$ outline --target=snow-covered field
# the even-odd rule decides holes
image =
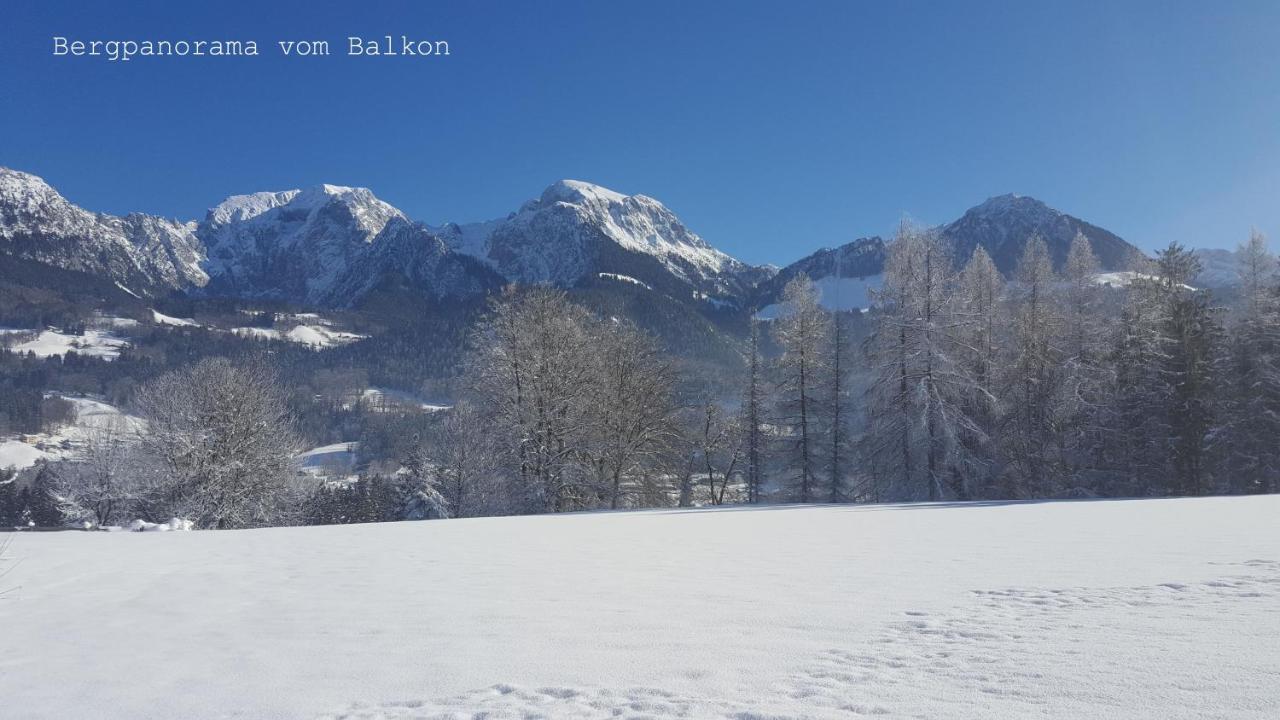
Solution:
[[[129,414],[110,404],[91,398],[60,396],[72,403],[75,415],[72,422],[51,434],[37,434],[26,436],[33,442],[25,442],[15,437],[0,437],[0,468],[11,467],[22,469],[29,467],[41,459],[54,460],[65,460],[75,458],[83,446],[97,432],[107,432],[126,440],[145,429],[147,423],[141,418]]]
[[[903,506],[770,507],[437,521],[361,526],[182,533],[54,533],[13,535],[14,570],[0,582],[19,587],[0,599],[0,712],[28,718],[102,717],[561,718],[645,717],[738,718],[1275,718],[1280,692],[1280,496],[1244,498]]]
[[[128,341],[108,331],[88,329],[79,334],[66,333],[58,330],[49,329],[41,331],[30,331],[35,337],[12,344],[9,349],[19,354],[32,353],[39,357],[48,357],[70,353],[100,357],[106,359],[113,359],[119,356],[121,348],[128,345]]]

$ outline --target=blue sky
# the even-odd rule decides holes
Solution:
[[[0,164],[37,173],[86,209],[197,218],[227,194],[329,183],[366,186],[419,220],[470,221],[502,216],[558,178],[577,178],[660,199],[708,241],[748,261],[785,263],[822,246],[889,231],[904,213],[928,223],[949,221],[989,196],[1010,192],[1032,195],[1150,249],[1174,240],[1196,246],[1233,247],[1255,226],[1275,237],[1280,231],[1280,66],[1275,50],[1280,3],[937,2],[455,2],[276,3],[82,2],[8,0],[0,27]],[[126,63],[51,55],[54,34],[77,39],[255,39],[263,54],[255,58],[138,58]],[[344,55],[346,36],[385,34],[448,40],[449,58],[352,58]],[[278,56],[275,40],[330,39],[334,56],[310,60]]]

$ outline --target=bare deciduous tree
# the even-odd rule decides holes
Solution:
[[[55,494],[64,515],[67,519],[88,521],[99,527],[108,526],[129,519],[127,515],[141,498],[146,462],[138,447],[138,434],[122,420],[117,420],[91,430],[76,461],[64,464],[57,474]]]
[[[293,460],[298,444],[274,374],[260,360],[234,363],[222,358],[213,358],[159,377],[141,389],[136,403],[149,425],[142,439],[142,448],[156,460],[160,470],[147,492],[146,505],[156,517],[187,517],[203,528],[230,528],[284,523],[290,510],[291,481],[295,473]]]

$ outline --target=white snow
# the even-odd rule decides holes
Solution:
[[[841,278],[829,276],[813,281],[820,294],[819,302],[821,306],[829,310],[844,311],[869,308],[870,304],[870,293],[881,288],[883,284],[883,275],[878,274],[860,278]],[[764,307],[756,313],[756,317],[763,320],[776,319],[782,311],[782,305],[774,303]]]
[[[652,291],[653,287],[631,276],[613,273],[601,272],[597,273],[598,277],[636,285],[640,286],[648,290]]]
[[[447,225],[439,229],[453,250],[479,257],[513,279],[529,283],[578,281],[589,268],[586,242],[600,234],[623,249],[657,258],[670,273],[687,280],[714,280],[745,268],[742,263],[717,249],[683,225],[679,218],[659,201],[643,195],[626,195],[594,184],[575,180],[561,180],[546,188],[539,198],[525,203],[519,211],[502,220],[470,225]]]
[[[248,327],[237,327],[230,330],[235,334],[258,339],[271,340],[281,340],[281,334],[279,330],[270,328]]]
[[[1271,719],[1280,703],[1280,496],[1172,500],[738,508],[721,511],[652,511],[195,533],[38,533],[14,535],[8,593],[0,602],[0,697],[25,718],[103,717],[444,718],[846,718],[872,714],[889,718]]]
[[[1132,271],[1101,272],[1093,276],[1092,280],[1095,284],[1117,288],[1126,288],[1136,280],[1146,280],[1151,281],[1158,280],[1159,276]],[[1198,288],[1183,284],[1184,289],[1195,291]]]
[[[152,532],[191,531],[193,528],[193,521],[181,518],[174,518],[169,521],[162,523],[154,523],[139,519],[133,521],[128,527],[129,530],[135,532]]]
[[[0,468],[13,466],[18,469],[29,467],[40,459],[57,460],[74,459],[92,434],[99,431],[111,430],[123,440],[127,440],[146,429],[146,420],[127,413],[114,406],[96,399],[58,395],[72,403],[75,415],[71,423],[51,433],[39,433],[26,436],[30,443],[14,437],[0,438]]]
[[[299,471],[314,478],[343,482],[354,481],[359,448],[359,441],[349,441],[316,447],[299,454],[295,460]]]
[[[72,353],[100,357],[106,359],[113,359],[119,356],[121,348],[129,345],[126,340],[107,331],[87,329],[81,334],[70,334],[53,329],[41,331],[34,339],[14,344],[10,348],[14,353],[33,353],[41,358]]]
[[[286,341],[310,346],[317,349],[321,349],[348,344],[365,338],[367,336],[336,330],[324,324],[305,324],[296,326],[286,331],[272,328],[242,327],[233,328],[232,332],[242,336],[265,340]]]
[[[299,325],[285,333],[285,338],[293,342],[308,345],[319,348],[331,347],[346,344],[357,341],[366,337],[357,334],[339,331],[320,325]]]
[[[382,409],[394,409],[400,407],[415,408],[427,412],[436,412],[450,409],[452,405],[429,402],[411,393],[388,388],[376,387],[365,388],[361,394],[360,399],[369,407],[375,411]]]
[[[24,469],[33,465],[47,455],[34,445],[16,439],[0,441],[0,469],[7,468]]]
[[[199,323],[195,322],[194,320],[169,316],[154,310],[152,310],[153,321],[157,324],[184,327],[199,327]]]

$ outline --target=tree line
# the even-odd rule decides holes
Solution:
[[[472,327],[455,407],[403,428],[392,460],[366,472],[355,482],[318,481],[299,475],[292,461],[300,444],[282,385],[267,363],[205,359],[140,386],[133,403],[148,425],[129,443],[110,427],[89,439],[79,461],[59,464],[41,486],[64,518],[108,524],[124,517],[191,518],[204,527],[346,522],[705,504],[1118,497],[1276,492],[1280,461],[1280,284],[1264,238],[1256,232],[1241,249],[1241,297],[1228,309],[1190,283],[1200,270],[1195,254],[1173,243],[1146,267],[1103,277],[1087,238],[1077,235],[1059,272],[1043,239],[1031,238],[1012,278],[1004,278],[981,247],[961,266],[937,233],[903,223],[890,247],[884,275],[865,315],[824,310],[816,286],[802,274],[786,285],[777,319],[752,321],[731,396],[712,392],[655,338],[624,318],[596,314],[553,287],[509,288]]]

